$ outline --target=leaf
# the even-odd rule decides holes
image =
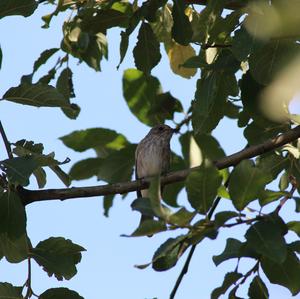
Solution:
[[[168,219],[169,223],[175,224],[179,226],[184,226],[189,224],[196,214],[195,212],[190,212],[183,207],[176,212],[170,215]]]
[[[67,147],[71,148],[76,151],[81,152],[85,151],[92,148],[96,149],[96,147],[98,151],[108,152],[111,150],[118,150],[123,148],[129,143],[124,135],[120,134],[113,130],[102,128],[92,128],[84,130],[75,131],[67,135],[63,136],[59,138]]]
[[[167,229],[165,222],[160,220],[159,221],[155,220],[144,220],[146,221],[142,221],[137,229],[130,235],[124,235],[122,236],[130,237],[134,237],[147,236],[155,234],[159,232],[166,231]]]
[[[3,97],[5,100],[21,104],[39,107],[56,107],[69,108],[70,106],[66,101],[64,97],[57,89],[52,86],[40,83],[34,84],[23,83],[17,87],[12,87],[5,93]]]
[[[163,186],[162,197],[163,201],[169,205],[174,207],[178,207],[177,201],[177,197],[179,193],[183,188],[184,186],[184,182],[179,182],[167,185]],[[169,170],[171,172],[184,169],[186,167],[183,159],[179,156],[172,152],[171,159],[171,166]]]
[[[98,171],[98,179],[103,180],[110,183],[114,183],[128,181],[131,179],[134,163],[135,165],[135,157],[134,152],[135,154],[136,144],[130,144],[118,151],[112,152],[108,157],[104,158]]]
[[[29,178],[31,175],[39,166],[38,162],[36,161],[34,157],[30,156],[26,156],[24,157],[18,157],[10,159],[5,160],[0,162],[4,167],[8,178],[10,182],[16,185],[28,186],[29,182]]]
[[[175,238],[170,238],[161,245],[160,246],[156,251],[152,259],[152,266],[155,271],[164,271],[169,269],[175,266],[177,262],[181,255],[179,255],[182,248],[182,243],[185,239],[187,237],[182,235]]]
[[[173,4],[172,15],[173,19],[172,36],[176,42],[182,45],[187,46],[191,40],[193,33],[191,25],[188,18],[185,14],[185,5],[183,1],[184,0],[173,0]]]
[[[64,184],[64,185],[68,187],[69,185],[70,187],[71,181],[71,180],[68,174],[63,171],[58,165],[53,165],[48,167],[50,167],[50,168]]]
[[[240,61],[244,61],[247,60],[248,56],[263,46],[263,42],[257,39],[246,30],[244,26],[241,26],[240,29],[236,30],[234,33],[234,37],[233,37],[231,50],[236,58]]]
[[[288,248],[289,250],[297,252],[299,255],[300,251],[300,241],[295,241],[293,242],[289,244],[288,243]]]
[[[22,287],[16,287],[9,283],[3,282],[1,282],[0,285],[0,298],[7,299],[21,299],[23,298],[22,293]]]
[[[195,135],[209,133],[215,128],[224,115],[224,105],[225,105],[227,96],[235,94],[236,82],[235,76],[231,74],[223,74],[216,72],[212,72],[210,75],[197,81],[197,89],[195,95],[195,100],[192,105],[192,123],[194,130]]]
[[[0,196],[0,234],[6,234],[9,239],[13,240],[17,239],[21,236],[26,233],[26,217],[25,210],[20,198],[15,192],[11,191],[3,192]]]
[[[218,287],[219,288],[214,289],[211,295],[211,299],[215,299],[219,298],[222,294],[225,294],[227,290],[239,280],[242,276],[243,275],[237,272],[230,272],[225,275],[224,280],[222,286]]]
[[[109,211],[110,209],[113,205],[113,200],[115,196],[116,195],[107,195],[103,197],[103,204],[104,212],[104,216],[108,217],[109,215]]]
[[[287,225],[288,229],[294,232],[298,235],[299,238],[300,236],[300,221],[291,221],[287,223]]]
[[[275,40],[270,42],[256,51],[250,56],[249,61],[249,69],[255,80],[261,84],[266,85],[271,82],[272,79],[287,65],[292,62],[295,57],[300,54],[300,48],[298,44],[291,42]]]
[[[47,49],[42,52],[37,60],[34,62],[33,71],[32,73],[34,73],[38,70],[40,66],[46,63],[50,57],[54,55],[59,49],[60,48],[49,48],[51,49]]]
[[[215,222],[217,226],[221,226],[227,222],[229,220],[235,217],[237,217],[240,215],[236,212],[232,211],[222,211],[224,212],[220,212],[215,215],[214,222]]]
[[[34,12],[38,5],[37,1],[31,0],[12,0],[8,1],[4,0],[0,0],[0,19],[6,16],[16,15],[20,15],[26,17],[30,16]]]
[[[68,280],[72,278],[77,272],[76,265],[80,262],[81,258],[81,251],[85,251],[84,248],[76,244],[72,243],[72,241],[61,237],[52,237],[38,243],[36,247],[32,249],[31,255],[35,260],[48,274],[50,276],[54,275],[58,280],[63,280],[63,278]]]
[[[270,281],[272,283],[281,285],[289,289],[294,296],[300,292],[300,286],[299,282],[300,272],[300,262],[296,255],[292,252],[288,251],[286,258],[282,264],[279,264],[273,261],[266,256],[261,259],[261,266],[265,274]]]
[[[66,288],[62,288],[62,287],[60,288],[53,288],[49,289],[42,293],[39,297],[41,299],[84,299],[84,298],[74,291]]]
[[[37,168],[33,173],[33,174],[35,177],[39,188],[43,188],[46,184],[47,180],[46,179],[46,173],[43,168]]]
[[[267,288],[264,283],[258,275],[252,280],[248,291],[249,299],[268,299],[269,297],[268,289]]]
[[[125,31],[121,31],[120,36],[121,34],[120,51],[120,59],[119,63],[117,67],[118,70],[120,66],[124,59],[128,48],[129,42],[129,36]]]
[[[133,51],[134,58],[135,62],[135,66],[146,74],[150,74],[151,70],[158,64],[161,58],[160,50],[160,46],[152,30],[151,26],[147,23],[143,22],[139,30],[138,39],[137,43]]]
[[[146,75],[140,71],[135,69],[128,69],[124,72],[123,79],[123,91],[124,97],[132,113],[142,122],[150,126],[153,126],[162,123],[167,119],[173,119],[174,112],[182,112],[182,106],[180,102],[172,96],[169,92],[165,93],[161,93],[161,87],[157,78],[152,76]]]
[[[287,249],[285,241],[283,236],[281,224],[273,220],[275,219],[269,219],[267,220],[262,220],[256,223],[249,228],[246,233],[245,237],[252,249],[263,256],[265,256],[277,264],[281,264],[285,261],[287,253]]]
[[[224,261],[228,260],[228,259],[240,257],[240,250],[243,244],[243,243],[238,240],[232,238],[228,238],[227,241],[226,246],[223,252],[219,255],[217,255],[213,256],[213,260],[216,266],[217,266]]]
[[[29,247],[31,247],[30,242],[26,234],[26,233],[17,238],[10,238],[7,233],[2,233],[4,234],[0,234],[0,251],[7,261],[11,263],[19,263],[28,258],[29,252]]]
[[[191,172],[188,177],[186,181],[186,186],[188,195],[188,199],[193,208],[197,210],[200,214],[206,214],[210,208],[217,194],[218,189],[222,181],[222,178],[217,169],[212,165],[201,165],[199,170]]]
[[[103,159],[99,158],[89,158],[80,161],[74,164],[71,168],[69,174],[72,180],[82,180],[90,178],[93,176],[97,176],[100,168],[103,162]]]
[[[290,193],[282,191],[274,191],[266,189],[266,190],[261,191],[258,196],[260,205],[263,206],[264,206],[274,201],[275,201],[284,196],[286,196]]]
[[[229,193],[235,207],[237,209],[240,211],[244,209],[249,203],[257,198],[259,193],[263,190],[268,180],[267,174],[259,168],[255,166],[253,162],[249,160],[243,160],[235,167],[231,174],[231,177],[229,183]]]
[[[171,68],[174,73],[181,76],[181,77],[189,79],[195,75],[197,71],[197,69],[191,68],[186,68],[182,66],[185,62],[187,60],[192,57],[196,55],[195,50],[189,45],[185,46],[179,45],[181,44],[174,43],[168,50],[168,55],[170,63]]]

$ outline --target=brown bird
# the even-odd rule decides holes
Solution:
[[[175,130],[167,125],[161,124],[153,127],[145,137],[138,145],[135,154],[135,171],[136,179],[163,174],[165,174],[169,170],[171,150],[170,149],[170,140]],[[137,197],[148,197],[148,191],[146,188],[145,190],[137,191]],[[152,219],[151,216],[142,215],[141,222],[148,219]]]

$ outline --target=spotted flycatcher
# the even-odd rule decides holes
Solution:
[[[168,171],[170,164],[170,156],[171,152],[170,147],[170,140],[175,130],[167,125],[161,124],[153,127],[145,137],[138,145],[135,154],[135,161],[136,165],[135,170],[136,178],[138,179],[146,177],[164,174]],[[137,191],[137,197],[148,197],[148,191],[146,188],[145,190]],[[141,222],[148,219],[153,219],[149,216],[142,215]]]

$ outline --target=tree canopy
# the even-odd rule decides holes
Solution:
[[[19,85],[10,87],[2,96],[1,100],[29,106],[59,108],[66,117],[75,121],[84,106],[84,102],[74,103],[76,87],[72,80],[77,68],[71,67],[69,61],[74,60],[100,73],[103,59],[109,59],[109,29],[118,28],[120,33],[119,45],[120,59],[115,65],[119,68],[126,56],[132,55],[134,64],[124,71],[122,79],[123,96],[129,110],[141,123],[150,127],[165,122],[172,123],[182,152],[172,152],[171,171],[166,175],[132,181],[136,144],[129,141],[128,137],[110,128],[84,128],[59,137],[63,144],[72,151],[80,153],[93,150],[95,155],[75,162],[68,173],[63,169],[70,159],[58,160],[53,152],[45,152],[43,143],[24,139],[12,141],[0,121],[0,134],[4,143],[0,164],[0,258],[4,258],[10,263],[28,262],[28,274],[23,286],[15,286],[8,282],[0,282],[1,298],[83,298],[74,290],[62,287],[45,290],[42,294],[35,294],[31,281],[31,264],[35,261],[48,275],[60,280],[68,280],[75,276],[85,248],[64,237],[50,237],[33,246],[26,229],[27,217],[25,207],[33,203],[51,200],[103,196],[104,215],[108,216],[116,195],[126,197],[129,192],[149,188],[149,198],[136,198],[131,205],[131,209],[156,218],[140,224],[128,237],[143,237],[164,233],[165,240],[154,253],[150,263],[136,266],[141,269],[151,267],[156,271],[166,271],[172,268],[187,254],[187,258],[170,295],[170,299],[174,298],[184,276],[187,272],[195,249],[205,239],[216,240],[223,231],[240,225],[244,230],[244,240],[229,237],[221,254],[211,257],[216,266],[233,258],[237,266],[224,275],[224,282],[211,291],[211,298],[215,299],[226,293],[229,298],[269,298],[269,284],[278,284],[295,296],[300,293],[300,240],[300,221],[296,221],[300,208],[300,151],[298,141],[300,134],[300,117],[289,108],[299,95],[300,77],[300,21],[299,17],[300,3],[296,0],[206,0],[149,0],[143,1],[111,0],[0,0],[0,18],[23,15],[30,23],[31,15],[44,5],[52,12],[42,17],[44,30],[49,30],[58,15],[66,16],[62,29],[60,46],[46,49],[36,59],[31,73],[22,75]],[[166,54],[171,67],[166,71],[175,73],[184,80],[199,76],[188,110],[184,111],[182,101],[164,89],[159,79],[152,72]],[[228,117],[242,131],[247,144],[245,148],[228,156],[212,133]],[[66,188],[46,189],[49,169],[61,180]],[[72,182],[87,179],[95,176],[102,184],[88,187],[69,187]],[[294,202],[295,209],[289,220],[280,214],[290,201]],[[239,267],[240,260],[250,259],[253,265],[245,271]],[[221,201],[229,202],[230,208],[215,212]],[[33,176],[36,181],[36,190],[27,188]],[[178,196],[185,189],[184,204],[178,202]],[[240,291],[245,282],[250,284],[246,294]],[[159,200],[160,186],[164,186],[163,199]],[[0,47],[0,67],[5,58]],[[40,75],[40,67],[49,69],[45,74]],[[134,44],[133,51],[127,51],[130,44]]]

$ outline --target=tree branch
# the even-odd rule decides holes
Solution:
[[[57,189],[34,190],[30,190],[19,187],[18,191],[25,205],[38,201],[53,200],[62,200],[74,198],[100,196],[114,194],[123,194],[129,192],[148,188],[151,180],[151,177],[139,180],[127,182],[97,186],[83,187],[77,187]],[[299,126],[263,143],[258,145],[251,146],[234,154],[228,156],[214,162],[218,169],[223,169],[228,167],[237,165],[240,161],[257,156],[275,149],[300,137],[300,126]],[[169,173],[161,178],[161,184],[165,185],[181,181],[184,181],[191,171],[199,170],[199,166],[194,168],[181,170]]]
[[[9,159],[12,159],[13,157],[13,153],[12,155],[10,144],[8,140],[3,127],[1,121],[0,122],[0,133],[1,135],[6,149]]]

